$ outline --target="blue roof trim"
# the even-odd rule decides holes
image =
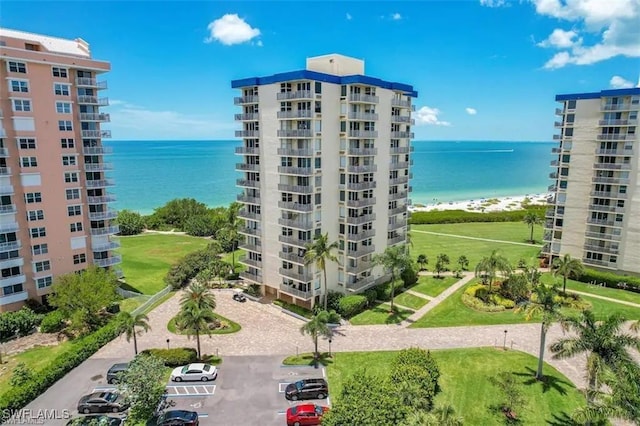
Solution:
[[[362,84],[374,86],[397,91],[401,91],[412,97],[417,97],[418,93],[411,85],[394,82],[390,82],[369,76],[359,75],[339,76],[307,70],[298,70],[289,72],[281,73],[265,77],[254,77],[236,80],[232,80],[231,85],[232,88],[238,88],[271,84],[295,80],[311,80],[336,84]]]
[[[591,99],[598,99],[604,97],[619,96],[636,95],[640,95],[640,87],[635,88],[611,89],[603,90],[599,92],[584,93],[570,94],[566,94],[556,95],[555,100],[558,101],[574,100]]]

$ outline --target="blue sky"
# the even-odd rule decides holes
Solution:
[[[415,133],[417,140],[551,140],[556,94],[595,91],[613,87],[636,86],[640,73],[640,0],[471,0],[467,1],[325,1],[321,2],[281,1],[159,2],[143,1],[2,2],[0,25],[8,28],[73,39],[79,36],[89,42],[94,58],[111,61],[112,71],[106,75],[112,122],[104,127],[111,129],[115,139],[231,139],[239,125],[233,122],[235,90],[230,88],[230,80],[271,74],[305,68],[305,57],[337,52],[366,60],[366,75],[411,84],[418,90]]]

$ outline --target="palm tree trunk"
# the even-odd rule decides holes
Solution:
[[[323,270],[324,278],[324,285],[323,304],[323,308],[326,312],[327,308],[328,299],[327,290],[327,283],[326,266]]]
[[[138,353],[137,343],[136,332],[135,327],[133,327],[133,332],[134,350],[136,356]]]
[[[395,278],[393,272],[391,275],[391,309],[393,312],[394,306],[395,286]]]
[[[530,239],[531,243],[534,243],[533,236],[534,229],[534,225],[532,223],[530,226],[531,229],[529,230],[531,231],[530,235]]]
[[[234,240],[232,243],[232,274],[235,274],[235,250],[236,244]]]
[[[536,375],[536,379],[541,380],[543,377],[543,360],[545,348],[546,334],[546,327],[544,321],[541,326],[540,346],[539,351],[539,357],[537,371]]]
[[[201,352],[200,339],[199,332],[200,331],[196,330],[197,348],[198,359],[201,360]]]
[[[563,293],[566,294],[566,282],[567,278],[566,275],[563,275]]]
[[[319,357],[318,346],[318,337],[317,333],[314,337],[314,359],[316,359],[316,361]]]

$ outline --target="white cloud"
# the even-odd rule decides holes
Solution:
[[[346,19],[348,20],[352,20],[352,15],[350,13],[346,13]]]
[[[507,7],[508,3],[504,0],[480,0],[480,2],[481,6],[490,7],[490,8],[501,7]]]
[[[578,33],[572,30],[568,31],[565,31],[561,29],[555,29],[546,40],[536,44],[540,47],[568,48],[582,43],[582,38],[578,38]]]
[[[396,12],[397,13],[392,14],[391,17],[392,20],[401,20],[402,18],[401,14]]]
[[[613,76],[609,82],[611,87],[615,89],[626,88],[630,88],[634,87],[634,83],[623,78],[624,77],[617,76]]]
[[[477,114],[477,110],[474,108],[468,107],[464,110],[470,115],[475,115]]]
[[[423,106],[412,114],[412,117],[414,117],[418,125],[426,125],[447,126],[451,126],[450,122],[440,120],[438,116],[441,113],[439,109],[435,108],[431,108],[427,106]]]
[[[570,64],[579,65],[588,65],[609,59],[617,56],[640,57],[640,26],[638,22],[640,18],[640,0],[530,0],[534,5],[538,14],[573,23],[574,29],[568,32],[557,28],[541,46],[545,47],[550,46],[565,50],[558,52],[545,64],[543,68],[552,69],[561,68]],[[589,45],[583,45],[583,39],[579,37],[580,32],[587,33],[600,39]]]
[[[225,15],[211,22],[207,27],[210,33],[209,37],[205,39],[206,44],[217,41],[225,45],[243,44],[262,34],[258,28],[253,28],[243,19],[236,14],[225,14]]]

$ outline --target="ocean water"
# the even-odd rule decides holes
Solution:
[[[112,162],[115,170],[109,174],[116,180],[116,186],[110,190],[117,196],[117,202],[112,204],[115,209],[128,209],[148,214],[171,199],[178,198],[194,198],[210,206],[224,206],[235,200],[240,190],[235,187],[235,181],[242,175],[235,171],[235,164],[243,158],[234,154],[235,147],[240,146],[240,141],[103,141],[104,145],[113,148],[113,154],[106,157],[106,161]],[[545,193],[550,182],[549,178],[552,142],[450,142],[414,141],[412,191],[411,198],[414,204],[426,204],[503,196]]]

